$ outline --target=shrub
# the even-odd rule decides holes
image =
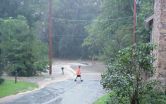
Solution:
[[[150,53],[153,49],[153,45],[151,44],[138,44],[138,45],[130,47],[128,47],[119,51],[119,52],[113,60],[112,62],[108,64],[107,69],[108,67],[107,71],[102,75],[101,85],[102,83],[103,87],[109,90],[113,90],[115,93],[113,97],[110,99],[113,99],[114,103],[121,104],[137,104],[142,103],[148,101],[147,99],[150,98],[148,99],[154,98],[153,101],[157,104],[159,103],[160,104],[158,100],[160,99],[164,100],[161,102],[164,102],[165,101],[163,97],[164,96],[157,97],[151,96],[156,93],[156,94],[160,95],[161,92],[154,89],[156,88],[152,85],[156,85],[157,82],[156,81],[152,81],[152,82],[146,79],[148,74],[148,77],[153,75],[154,70],[153,65],[154,58],[153,57]]]

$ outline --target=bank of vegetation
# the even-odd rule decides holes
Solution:
[[[92,24],[88,25],[87,28],[89,35],[85,40],[83,45],[88,46],[98,58],[103,60],[107,66],[107,71],[102,74],[102,78],[101,83],[105,89],[111,92],[108,94],[109,98],[101,103],[106,104],[162,104],[166,103],[165,87],[161,83],[156,80],[152,78],[154,74],[155,70],[153,66],[153,61],[155,60],[151,53],[156,46],[150,43],[150,31],[145,29],[144,20],[153,14],[154,0],[137,0],[137,13],[136,36],[136,44],[132,45],[133,23],[133,0],[102,0],[101,11],[99,15]]]

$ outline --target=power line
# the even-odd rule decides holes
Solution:
[[[57,35],[55,34],[56,37],[67,37],[65,36],[74,37],[85,37],[87,36],[83,35],[82,36],[77,34],[78,35],[72,35],[74,34],[70,35],[72,34],[67,34]],[[129,30],[134,28],[132,27],[128,27],[124,28],[121,28],[121,30]]]
[[[78,19],[72,19],[58,18],[54,18],[54,21],[61,22],[92,22],[90,21],[98,22],[102,22],[113,21],[118,20],[131,19],[134,17],[132,16],[128,16],[126,17],[122,17],[109,19],[102,19],[96,20],[98,19],[92,20]]]

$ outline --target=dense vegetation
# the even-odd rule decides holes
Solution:
[[[89,56],[89,52],[87,51],[87,47],[82,47],[83,40],[88,36],[88,32],[85,30],[85,26],[91,23],[92,20],[98,15],[100,8],[100,0],[54,0],[56,1],[54,6],[53,13],[53,20],[54,18],[53,24],[54,38],[53,42],[54,56],[61,58],[86,58]]]
[[[102,0],[101,11],[98,17],[94,21],[91,25],[87,26],[87,31],[88,31],[90,35],[88,36],[84,42],[84,46],[88,46],[90,50],[102,59],[103,59],[109,63],[119,50],[131,45],[131,39],[133,32],[133,0]],[[147,17],[152,15],[153,13],[153,0],[141,0],[137,5],[137,29],[136,33],[137,37],[137,42],[147,42],[149,39],[149,31],[145,30],[144,25],[144,21]]]
[[[153,59],[150,53],[153,49],[152,45],[148,44],[150,37],[150,31],[145,29],[144,24],[145,19],[153,14],[153,8],[154,0],[137,0],[137,27],[136,34],[137,40],[135,45],[131,45],[131,39],[133,32],[133,0],[52,0],[53,8],[52,7],[53,15],[52,13],[53,32],[53,56],[60,58],[89,58],[89,56],[93,58],[99,58],[106,62],[108,70],[102,76],[102,84],[104,88],[113,90],[111,94],[110,103],[116,104],[129,104],[127,103],[136,104],[160,104],[165,103],[165,98],[164,94],[156,89],[158,82],[146,80],[147,78],[153,75],[154,70],[152,65]],[[48,27],[47,29],[48,21],[48,0],[1,0],[0,7],[0,77],[3,71],[13,74],[17,71],[19,76],[29,76],[36,75],[38,71],[45,71],[47,63],[47,57]],[[0,83],[3,82],[0,78]]]
[[[47,50],[48,36],[48,0],[1,0],[0,7],[0,76],[4,70],[10,74],[15,74],[16,70],[20,76],[29,76],[36,75],[38,71],[45,71],[47,62],[47,54],[48,48]],[[88,36],[88,32],[85,30],[85,26],[91,23],[91,22],[98,14],[100,10],[101,1],[99,0],[53,0],[52,3],[53,7],[52,9],[53,13],[52,17],[53,29],[53,55],[59,58],[88,58],[89,56],[87,49],[87,47],[82,47],[83,40]]]
[[[1,0],[0,7],[0,73],[1,75],[3,70],[13,75],[16,70],[18,73],[18,75],[23,76],[29,76],[36,75],[38,70],[39,71],[44,71],[47,63],[47,52],[46,43],[42,42],[39,37],[40,37],[40,31],[42,31],[37,29],[40,27],[39,21],[43,20],[42,19],[41,17],[43,10],[44,9],[38,6],[42,6],[43,0],[14,0]]]
[[[158,82],[154,80],[147,80],[150,76],[151,78],[154,73],[153,63],[154,59],[149,53],[153,50],[153,45],[149,44],[139,44],[139,45],[131,47],[126,48],[119,51],[115,58],[116,60],[109,64],[108,66],[108,70],[102,76],[102,81],[101,81],[104,88],[111,89],[114,93],[111,98],[109,102],[111,103],[109,104],[162,104],[166,103],[166,97],[164,93],[160,88],[159,90],[159,86],[162,88],[159,82]]]
[[[21,16],[19,16],[15,19],[10,18],[8,19],[4,19],[0,21],[0,33],[2,34],[1,37],[2,41],[1,42],[2,52],[1,56],[2,54],[3,63],[5,67],[4,68],[11,72],[13,72],[17,70],[18,74],[18,75],[27,76],[36,75],[36,71],[42,71],[46,65],[46,60],[45,58],[47,51],[43,43],[40,42],[42,41],[37,40],[36,37],[33,32],[28,25],[25,18]]]
[[[150,31],[145,29],[144,22],[145,19],[153,14],[153,8],[154,0],[137,0],[137,17],[136,44],[131,46],[132,39],[131,39],[133,32],[133,0],[102,0],[101,4],[101,11],[99,15],[93,22],[93,23],[86,27],[87,31],[88,31],[89,35],[85,40],[83,45],[88,47],[92,52],[92,55],[97,56],[105,61],[107,65],[107,70],[102,76],[101,82],[104,88],[109,89],[107,90],[112,90],[111,97],[108,102],[110,104],[163,104],[166,102],[166,98],[162,90],[157,88],[162,86],[159,83],[153,80],[146,80],[150,77],[152,77],[154,71],[153,66],[153,62],[154,60],[150,53],[153,49],[152,45],[148,44],[150,40]],[[154,97],[154,93],[156,94]]]

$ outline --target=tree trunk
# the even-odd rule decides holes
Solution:
[[[139,104],[138,93],[139,80],[139,78],[137,74],[136,82],[136,86],[135,90],[131,99],[131,104]]]

